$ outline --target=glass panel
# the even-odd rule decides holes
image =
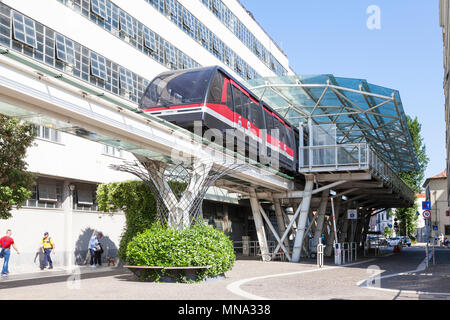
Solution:
[[[92,51],[90,55],[91,65],[91,73],[92,75],[97,77],[106,81],[106,61],[104,57],[100,56],[93,52]]]
[[[75,61],[74,44],[72,41],[58,34],[56,34],[56,55],[57,59],[61,60],[72,66],[75,65]]]
[[[208,102],[211,103],[222,103],[222,94],[224,83],[225,76],[224,78],[224,76],[221,72],[217,71],[210,85],[208,97]]]
[[[123,68],[120,68],[120,88],[126,90],[126,91],[131,93],[134,92],[133,77],[131,72],[130,71]]]
[[[123,11],[120,11],[120,30],[124,32],[130,36],[133,37],[135,36],[135,32],[133,23],[133,19],[127,13]]]
[[[194,30],[194,19],[192,15],[186,10],[184,10],[183,13],[183,26],[189,30]]]
[[[166,73],[158,77],[148,86],[140,104],[140,108],[144,109],[162,107],[167,107],[185,104],[191,104],[204,103],[206,98],[206,93],[207,87],[212,75],[211,73],[211,69],[199,69],[201,70],[196,70],[168,73]]]
[[[16,12],[13,12],[13,22],[14,38],[19,41],[28,45],[36,49],[36,39],[35,22],[32,20]]]
[[[149,28],[144,27],[144,44],[146,47],[154,52],[157,52],[157,44],[156,37],[155,33],[148,29]]]
[[[91,10],[92,12],[106,20],[107,20],[106,5],[106,0],[91,0]]]

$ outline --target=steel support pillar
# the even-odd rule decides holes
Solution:
[[[284,213],[283,210],[281,206],[280,199],[273,199],[274,206],[275,208],[275,212],[277,220],[278,227],[280,235],[283,235],[286,229],[286,226],[284,216],[283,217]],[[284,243],[285,247],[289,248],[290,247],[288,238],[287,237],[284,241]]]
[[[330,192],[329,190],[326,190],[322,192],[322,196],[319,208],[317,220],[317,226],[315,231],[314,236],[313,246],[315,247],[319,244],[319,240],[321,237],[324,227],[324,223],[327,206]]]
[[[299,262],[302,249],[303,245],[303,238],[305,231],[306,224],[310,207],[314,182],[314,176],[306,175],[306,181],[303,200],[301,204],[299,222],[295,238],[293,251],[292,262]]]
[[[260,211],[260,207],[258,199],[255,190],[252,188],[248,188],[249,192],[251,208],[254,220],[256,230],[259,244],[263,261],[270,261],[269,251],[268,248],[267,239],[264,227],[263,219]]]
[[[339,242],[348,242],[347,239],[348,239],[347,235],[349,223],[349,220],[347,216],[347,211],[349,207],[347,203],[344,207],[341,223],[341,232],[339,236]]]

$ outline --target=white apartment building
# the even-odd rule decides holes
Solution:
[[[149,81],[162,72],[172,69],[186,69],[199,66],[220,65],[240,81],[266,76],[293,75],[286,55],[254,19],[238,0],[34,0],[2,0],[0,4],[0,48],[21,55],[27,61],[50,68],[68,78],[113,95],[118,99],[137,104]],[[88,240],[94,231],[103,231],[105,254],[115,256],[124,224],[124,215],[120,213],[112,215],[98,212],[95,202],[95,192],[97,184],[134,179],[133,176],[110,169],[108,165],[134,159],[132,155],[118,149],[43,127],[37,127],[38,137],[35,145],[28,150],[27,160],[30,171],[40,175],[32,197],[20,210],[14,210],[12,219],[0,221],[0,233],[12,228],[14,241],[21,252],[18,256],[13,251],[10,263],[11,273],[37,268],[32,261],[43,233],[49,232],[56,245],[55,266],[67,266],[82,262],[86,253]],[[239,210],[232,206],[238,204],[237,196],[215,190],[208,195],[211,200],[231,203],[229,208],[220,209],[222,216]]]

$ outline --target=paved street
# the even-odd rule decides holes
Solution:
[[[126,271],[109,268],[105,268],[100,272],[93,272],[82,268],[79,282],[74,276],[69,278],[66,274],[55,274],[50,277],[19,280],[19,278],[0,281],[0,299],[40,299],[44,296],[48,299],[136,299],[205,300],[214,299],[218,300],[241,299],[292,299],[296,300],[309,299],[321,300],[336,299],[362,299],[366,300],[379,299],[387,300],[400,299],[450,299],[450,249],[436,249],[436,265],[421,271],[416,271],[424,260],[424,249],[420,247],[405,248],[400,254],[362,260],[350,265],[337,267],[328,262],[323,269],[318,269],[312,260],[299,264],[284,262],[265,263],[249,260],[238,260],[226,279],[193,284],[155,283],[144,283],[136,281],[133,275]],[[377,275],[368,289],[364,280]],[[412,272],[404,275],[398,273]]]

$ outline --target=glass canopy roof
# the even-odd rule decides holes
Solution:
[[[399,92],[395,90],[371,84],[362,79],[342,78],[326,74],[324,75],[271,77],[248,80],[247,85],[252,91],[294,125],[298,127],[302,123],[307,123],[310,118],[313,125],[335,124],[337,128],[337,144],[369,143],[381,157],[390,164],[395,171],[408,171],[417,169],[417,162]]]

